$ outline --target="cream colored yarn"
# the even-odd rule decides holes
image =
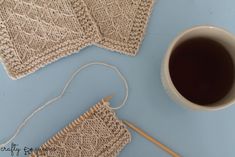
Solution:
[[[154,1],[155,0],[0,0],[0,60],[11,78],[16,79],[20,78],[34,72],[40,68],[54,61],[78,51],[84,47],[95,43],[100,46],[111,50],[120,52],[132,56],[136,55],[141,44]]]
[[[44,66],[65,56],[69,55],[94,42],[100,41],[100,36],[99,31],[90,14],[86,6],[82,0],[0,0],[0,57],[7,71],[11,78],[16,79],[20,78],[33,72]]]
[[[109,106],[109,102],[104,99],[94,106],[87,112],[79,118],[75,120],[40,147],[38,152],[33,152],[29,157],[116,157],[123,148],[127,144],[131,141],[131,136],[125,125],[119,120],[117,118],[114,112]]]
[[[153,7],[154,0],[84,0],[88,7],[99,28],[103,38],[98,44],[103,47],[129,55],[133,56],[137,54],[143,38],[149,17],[151,13],[152,5]]]

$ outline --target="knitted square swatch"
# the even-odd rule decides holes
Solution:
[[[149,17],[150,16],[152,7],[154,3],[154,0],[84,0],[99,28],[102,36],[102,40],[97,44],[102,47],[107,48],[111,50],[120,52],[129,55],[133,56],[137,54],[143,38]]]
[[[90,110],[68,125],[53,137],[40,147],[37,151],[32,153],[29,157],[116,157],[119,153],[131,140],[131,136],[125,125],[116,117],[115,113],[111,110],[109,106],[109,102],[103,99],[103,100],[91,108]]]
[[[20,78],[34,72],[40,68],[52,62],[69,55],[91,44],[96,44],[100,46],[111,50],[120,52],[134,57],[137,53],[141,44],[154,1],[155,0],[49,0],[0,0],[0,60],[11,78],[16,79]]]
[[[7,0],[0,0],[0,58],[4,65],[10,77],[14,79],[20,78],[33,72],[46,65],[63,57],[69,55],[94,42],[100,41],[100,33],[85,4],[82,0]]]

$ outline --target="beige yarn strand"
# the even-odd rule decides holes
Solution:
[[[54,103],[63,97],[65,93],[69,87],[76,76],[83,70],[89,67],[96,65],[101,65],[113,70],[118,74],[119,78],[123,81],[125,88],[126,95],[125,96],[122,102],[119,106],[115,107],[113,107],[110,109],[117,110],[121,108],[125,105],[128,98],[128,92],[129,90],[127,81],[123,74],[122,74],[118,68],[112,65],[102,62],[91,62],[84,65],[79,68],[74,72],[66,83],[64,87],[59,95],[53,98],[42,105],[34,111],[20,124],[11,138],[5,142],[1,144],[0,143],[0,148],[2,148],[9,144],[11,142],[18,136],[20,132],[26,125],[29,121],[31,119],[39,112],[48,106]]]

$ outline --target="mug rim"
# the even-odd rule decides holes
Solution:
[[[164,58],[162,63],[161,74],[161,78],[163,86],[168,95],[174,100],[182,105],[186,106],[192,109],[207,111],[215,111],[223,109],[229,107],[234,104],[235,99],[228,103],[226,103],[216,106],[203,106],[199,104],[193,102],[187,99],[178,91],[173,83],[170,75],[169,66],[169,61],[173,50],[178,41],[180,41],[180,39],[191,32],[203,29],[212,29],[216,31],[218,31],[226,35],[227,36],[233,37],[235,39],[233,35],[229,32],[222,28],[210,25],[202,25],[198,26],[195,26],[188,29],[178,34],[174,40],[172,41],[167,50]]]

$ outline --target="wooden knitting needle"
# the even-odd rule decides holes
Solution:
[[[106,102],[108,102],[113,98],[114,94],[109,96],[108,96],[102,99]]]
[[[132,129],[145,138],[161,148],[162,149],[168,153],[173,157],[180,157],[180,155],[179,155],[175,152],[173,151],[169,148],[158,141],[152,137],[147,134],[143,131],[135,126],[129,122],[125,120],[123,120],[124,125],[125,124]]]

